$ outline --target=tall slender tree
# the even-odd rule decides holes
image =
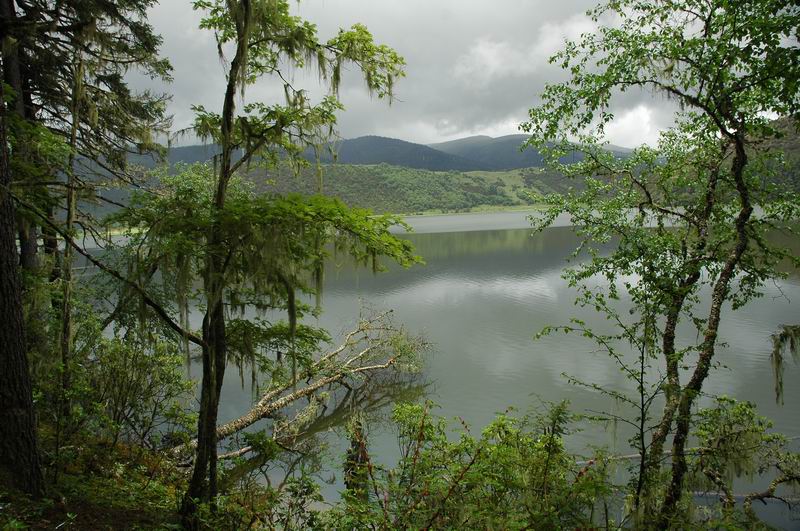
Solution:
[[[36,496],[41,495],[44,487],[38,448],[35,417],[25,338],[17,246],[15,234],[15,210],[10,191],[10,178],[7,136],[7,111],[4,103],[0,108],[2,122],[0,126],[0,405],[0,480],[3,484],[16,487]],[[6,91],[4,83],[0,88],[0,101],[5,102]]]
[[[281,155],[293,160],[308,146],[331,132],[335,122],[335,112],[341,108],[336,97],[342,65],[348,62],[358,65],[363,72],[368,90],[376,92],[379,97],[390,96],[394,79],[402,74],[402,60],[392,49],[374,44],[371,36],[364,26],[356,25],[326,42],[318,39],[314,25],[290,14],[288,1],[282,0],[203,0],[194,2],[195,8],[206,11],[201,27],[214,31],[221,53],[227,47],[232,48],[221,114],[197,107],[196,133],[217,142],[221,146],[211,212],[212,224],[206,236],[205,267],[203,274],[203,290],[207,305],[202,328],[202,345],[203,372],[198,429],[198,441],[193,472],[183,506],[186,525],[194,526],[197,501],[213,500],[217,493],[217,414],[228,349],[225,312],[229,249],[226,245],[223,221],[226,211],[229,184],[236,171],[250,164],[275,160]],[[305,66],[311,62],[316,62],[321,78],[327,82],[332,93],[317,105],[311,105],[304,90],[295,89],[281,71],[281,65]],[[286,104],[244,103],[242,115],[237,112],[237,93],[244,97],[246,87],[267,74],[283,80],[286,93]],[[293,291],[291,284],[286,282],[286,291]],[[240,157],[236,161],[234,155],[238,150]]]
[[[80,214],[77,196],[91,197],[98,178],[131,180],[127,167],[127,153],[156,149],[154,141],[157,129],[166,125],[164,97],[130,92],[123,75],[133,66],[154,77],[168,77],[169,64],[156,56],[160,39],[146,21],[146,9],[155,3],[151,0],[115,2],[95,1],[3,0],[0,4],[0,25],[3,41],[3,79],[9,88],[4,93],[4,131],[8,132],[8,144],[4,143],[3,200],[17,200],[13,219],[3,218],[3,224],[10,223],[19,239],[19,248],[12,237],[11,244],[28,280],[24,285],[31,285],[34,279],[45,279],[39,266],[46,262],[39,257],[39,227],[45,227],[46,250],[53,256],[59,251],[53,229],[66,211],[67,225],[60,234],[70,240],[78,223],[87,231],[92,231],[91,218]],[[65,398],[69,381],[69,365],[72,347],[72,298],[71,257],[65,260],[66,274],[62,280],[61,323],[53,322],[52,330],[47,330],[49,303],[32,290],[15,294],[4,291],[4,304],[24,300],[26,322],[19,331],[13,318],[4,319],[4,337],[27,338],[26,367],[29,353],[36,352],[38,359],[57,359],[52,344],[60,347]],[[11,448],[31,436],[11,421],[2,424],[12,431],[2,437]],[[2,390],[16,393],[13,404],[24,402],[26,394],[19,385],[4,385]],[[19,278],[4,271],[3,279],[9,290],[22,288]],[[9,353],[18,343],[8,340]],[[13,463],[33,463],[21,457]],[[38,462],[29,474],[38,473]],[[7,410],[18,415],[17,406]],[[9,377],[20,374],[9,369]],[[56,269],[51,279],[60,277]]]

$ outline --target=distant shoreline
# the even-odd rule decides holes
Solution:
[[[532,228],[528,216],[542,212],[544,207],[540,205],[528,205],[526,206],[482,209],[478,207],[468,212],[438,212],[434,211],[416,214],[391,214],[399,217],[412,228],[410,232],[398,226],[391,227],[390,232],[397,234],[418,234],[448,232],[466,232],[496,230],[507,230]],[[115,238],[123,238],[128,229],[120,227],[114,227],[103,231],[106,237]],[[569,223],[560,223],[558,219],[553,226],[561,226]]]
[[[533,205],[497,206],[480,206],[474,207],[466,211],[447,211],[435,210],[425,211],[418,213],[398,213],[392,214],[406,218],[416,218],[459,215],[468,215],[519,212],[540,212],[545,208],[544,205],[535,204]]]
[[[411,227],[410,231],[405,230],[398,226],[392,227],[391,232],[398,234],[419,234],[488,231],[527,229],[533,231],[531,216],[542,212],[541,208],[529,207],[524,209],[484,211],[403,216],[403,221]],[[571,225],[569,215],[562,214],[549,226],[558,227]]]

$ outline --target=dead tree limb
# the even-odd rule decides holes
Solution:
[[[347,333],[338,347],[324,354],[307,369],[298,373],[295,378],[266,392],[248,412],[233,420],[217,427],[217,439],[221,440],[241,431],[303,398],[311,396],[321,389],[335,383],[391,368],[401,361],[404,354],[395,350],[395,341],[406,333],[402,329],[394,327],[388,320],[390,312],[385,312],[366,320],[362,320],[355,329]],[[183,455],[196,447],[197,441],[193,440],[172,449],[173,455],[177,457]],[[302,381],[311,381],[306,385],[297,389],[297,384]]]

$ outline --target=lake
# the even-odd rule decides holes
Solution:
[[[419,233],[407,235],[427,264],[406,269],[390,267],[388,272],[377,274],[332,259],[326,269],[322,314],[316,322],[336,335],[353,326],[364,303],[378,310],[394,308],[396,320],[414,333],[423,334],[433,345],[420,378],[425,383],[424,396],[439,405],[435,412],[450,419],[461,418],[477,433],[497,414],[513,405],[521,414],[545,401],[569,400],[574,412],[614,410],[615,404],[595,392],[569,384],[563,373],[616,390],[632,390],[632,386],[609,358],[579,334],[559,334],[534,341],[533,336],[545,326],[568,324],[570,317],[580,317],[592,325],[607,329],[604,318],[574,305],[575,293],[561,277],[566,260],[578,243],[569,226],[559,226],[533,235],[524,212],[408,218]],[[716,360],[723,365],[712,373],[703,389],[707,394],[724,394],[756,403],[761,414],[775,421],[775,429],[789,436],[800,436],[800,386],[790,384],[800,380],[800,367],[789,360],[785,368],[784,406],[776,403],[772,366],[770,362],[771,336],[782,324],[800,324],[800,275],[794,270],[787,279],[765,287],[764,296],[738,311],[724,311]],[[587,424],[567,441],[571,450],[588,456],[592,445],[606,445],[612,453],[629,453],[628,434],[622,427]],[[221,421],[237,416],[249,408],[252,396],[249,386],[242,387],[236,368],[227,371],[220,412]],[[392,463],[397,453],[396,435],[388,423],[374,422],[368,428],[370,450],[375,460]],[[341,462],[346,441],[340,428],[327,436],[332,456],[323,476],[330,479]],[[679,342],[695,341],[694,332],[683,328]],[[325,494],[335,494],[340,484],[337,479]]]

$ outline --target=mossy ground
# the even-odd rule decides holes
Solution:
[[[18,492],[0,490],[0,527],[3,531],[17,529],[127,530],[144,529],[179,529],[178,505],[183,483],[183,474],[161,458],[148,452],[116,446],[95,445],[72,449],[64,466],[56,481],[52,470],[47,470],[47,491],[43,499],[35,500]]]

